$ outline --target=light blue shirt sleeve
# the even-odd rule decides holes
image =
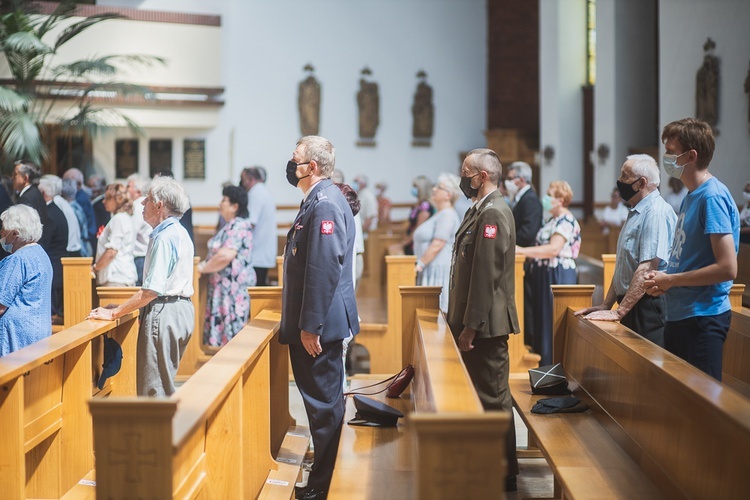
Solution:
[[[705,222],[705,227],[704,234],[733,234],[733,225],[732,223],[733,211],[728,207],[726,199],[720,196],[711,196],[706,198],[704,212]]]
[[[168,278],[172,272],[177,261],[177,254],[176,250],[170,241],[165,238],[161,238],[154,241],[150,257],[150,264],[143,281],[142,288],[154,291],[160,295],[166,294]]]

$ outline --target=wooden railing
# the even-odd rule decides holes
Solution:
[[[0,358],[0,469],[1,497],[11,499],[34,498],[60,498],[90,472],[94,464],[92,437],[92,423],[86,402],[93,397],[134,396],[136,391],[136,351],[138,327],[137,311],[112,322],[86,320],[40,341]],[[102,391],[96,387],[102,368],[102,339],[106,334],[114,338],[121,344],[123,355],[120,372],[107,379]]]

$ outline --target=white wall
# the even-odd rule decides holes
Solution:
[[[660,98],[659,121],[662,126],[674,120],[695,115],[695,90],[696,74],[703,61],[703,45],[709,36],[718,44],[714,52],[720,60],[718,135],[716,139],[716,149],[709,170],[719,178],[729,188],[738,204],[743,203],[741,193],[746,182],[750,181],[750,125],[748,121],[748,96],[744,91],[743,85],[748,74],[748,63],[750,59],[750,3],[746,0],[661,0],[659,9],[660,29]]]
[[[555,149],[555,158],[549,165],[541,158],[541,188],[544,193],[552,180],[564,179],[570,184],[574,192],[574,201],[583,201],[582,149],[583,131],[582,86],[586,83],[585,2],[578,0],[540,0],[540,148],[550,145]]]
[[[656,34],[656,0],[631,0],[625,3],[614,0],[597,0],[597,60],[594,113],[595,117],[594,150],[602,143],[610,147],[610,156],[602,165],[596,157],[594,162],[595,184],[595,202],[609,202],[611,192],[630,148],[655,147],[658,143],[657,132],[657,88],[656,59],[657,55]]]
[[[207,173],[206,181],[184,181],[195,205],[214,205],[223,181],[238,181],[238,173],[244,165],[263,165],[269,172],[268,182],[279,203],[295,203],[302,195],[286,183],[283,170],[300,135],[297,105],[297,84],[306,76],[302,67],[311,62],[322,87],[321,134],[331,140],[337,150],[337,166],[350,180],[358,173],[367,172],[372,182],[388,181],[390,197],[397,202],[410,200],[410,179],[422,173],[435,178],[439,172],[457,170],[459,153],[486,144],[483,134],[486,123],[486,73],[487,55],[486,0],[332,0],[312,2],[301,0],[225,0],[217,2],[182,2],[173,0],[107,1],[98,4],[165,10],[194,11],[222,14],[221,83],[226,87],[225,104],[216,127],[206,133]],[[360,71],[367,64],[380,88],[380,123],[374,148],[357,147],[357,118],[356,95]],[[411,147],[411,108],[418,69],[424,69],[434,90],[435,128],[432,148]],[[114,138],[108,138],[96,148],[114,150]],[[103,169],[114,174],[114,165],[99,165]],[[182,165],[174,165],[177,178],[181,178]]]

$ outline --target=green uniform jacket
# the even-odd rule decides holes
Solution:
[[[511,210],[503,198],[500,191],[496,190],[485,198],[477,210],[473,208],[468,211],[457,232],[453,249],[447,321],[455,337],[459,336],[465,326],[477,331],[476,338],[491,338],[520,332],[515,301],[515,224]]]

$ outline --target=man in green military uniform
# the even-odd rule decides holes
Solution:
[[[487,149],[475,149],[468,154],[462,165],[461,188],[465,195],[477,200],[464,218],[457,233],[453,249],[448,314],[447,320],[460,350],[464,362],[485,410],[502,410],[511,412],[511,423],[506,439],[507,474],[506,479],[506,491],[515,491],[518,468],[516,449],[515,429],[512,417],[512,400],[508,384],[509,369],[508,348],[508,335],[520,331],[514,297],[515,225],[513,215],[498,189],[503,167],[494,151]]]

